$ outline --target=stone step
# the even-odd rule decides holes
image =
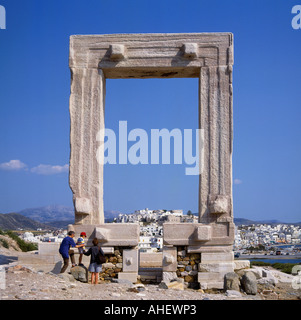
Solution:
[[[162,268],[139,268],[139,270],[138,274],[142,276],[142,275],[151,276],[162,276]]]
[[[139,272],[138,272],[141,281],[152,281],[150,282],[158,283],[162,281],[162,268],[139,268]]]

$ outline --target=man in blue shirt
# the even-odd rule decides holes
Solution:
[[[68,266],[69,262],[69,254],[72,263],[72,267],[74,267],[75,266],[74,251],[69,249],[71,248],[69,247],[77,247],[75,248],[83,247],[85,244],[76,245],[76,244],[73,239],[75,235],[75,232],[73,231],[69,231],[68,234],[68,236],[64,238],[61,244],[59,249],[59,253],[62,255],[64,262],[64,264],[60,272],[60,273],[64,273],[66,270]]]

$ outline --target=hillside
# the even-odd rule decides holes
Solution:
[[[240,225],[264,224],[274,225],[277,224],[288,224],[301,225],[301,222],[295,222],[293,223],[285,222],[277,220],[261,220],[257,221],[241,218],[234,218],[234,221],[235,225],[239,226]]]
[[[5,230],[15,230],[19,228],[21,229],[36,230],[39,228],[44,229],[54,229],[49,226],[43,223],[41,223],[29,218],[17,213],[10,213],[6,214],[0,214],[0,229]]]
[[[234,221],[235,225],[239,226],[240,225],[249,225],[258,223],[258,222],[251,220],[243,218],[234,218]]]
[[[26,229],[34,229],[41,228],[43,229],[51,227],[55,229],[61,228],[66,229],[69,224],[74,224],[74,208],[66,206],[58,205],[51,205],[49,206],[25,209],[16,213],[4,214],[0,214],[0,229],[15,229],[19,228]],[[283,223],[290,224],[290,223],[278,221],[279,220],[268,220],[256,221],[248,219],[234,217],[234,223],[238,226],[243,225],[260,224],[258,223],[274,224]],[[105,222],[112,222],[114,218],[118,217],[121,212],[119,211],[107,210],[104,212],[105,216]],[[296,225],[301,225],[300,221],[299,223],[293,223]],[[193,214],[197,216],[199,214],[195,213]]]
[[[56,221],[74,221],[74,209],[71,207],[59,205],[52,205],[48,206],[34,208],[30,208],[17,212],[20,214],[36,221],[43,223],[48,223]]]
[[[34,208],[30,208],[17,212],[24,216],[34,220],[48,225],[57,228],[66,228],[70,224],[74,224],[74,208],[66,206],[58,205],[52,205],[48,206]],[[108,210],[104,212],[106,222],[110,222],[122,212],[117,211]]]

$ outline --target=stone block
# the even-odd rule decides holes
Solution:
[[[203,226],[198,226],[196,230],[196,240],[199,241],[207,241],[211,239],[211,227],[209,226],[201,225]]]
[[[198,44],[196,43],[184,43],[182,47],[183,52],[183,56],[186,58],[190,59],[194,59],[198,57]]]
[[[198,270],[201,272],[217,272],[225,274],[226,273],[235,271],[234,270],[234,263],[230,262],[216,262],[211,263],[200,263],[198,266]]]
[[[104,242],[109,240],[110,234],[110,230],[108,229],[96,227],[95,230],[95,236],[100,242]]]
[[[203,263],[222,262],[233,262],[234,260],[234,256],[233,252],[223,253],[219,253],[207,252],[201,254],[201,261],[202,265]]]
[[[217,195],[215,198],[210,201],[209,202],[209,212],[212,214],[225,214],[229,212],[229,206],[228,197],[223,195]]]
[[[242,276],[241,281],[241,285],[243,289],[247,294],[256,295],[257,291],[257,283],[255,275],[251,272],[247,272]]]
[[[105,255],[106,254],[113,254],[114,252],[114,247],[102,247],[102,249]]]
[[[223,274],[216,272],[199,272],[198,275],[198,280],[201,289],[223,289],[224,287],[224,274]]]
[[[139,265],[138,258],[138,249],[124,249],[123,252],[123,262],[122,264],[123,272],[138,272]]]
[[[263,269],[262,272],[262,277],[268,279],[269,282],[275,284],[279,283],[278,282],[278,279],[274,277],[274,276],[270,270],[267,270]]]
[[[198,240],[198,235],[197,228],[200,227],[200,237],[205,239],[202,250],[206,246],[218,246],[233,245],[234,233],[234,224],[229,222],[225,222],[221,223],[213,223],[209,225],[201,223],[163,223],[164,245],[185,246],[200,246],[200,240]],[[210,235],[209,239],[209,226],[211,228]]]
[[[77,238],[83,230],[87,235],[87,242],[86,240],[87,247],[92,246],[92,242],[93,238],[99,236],[101,241],[102,248],[107,247],[121,247],[132,246],[130,247],[138,246],[140,230],[139,225],[135,223],[115,224],[109,223],[104,224],[97,224],[91,225],[81,224],[75,224],[68,227],[74,230]]]
[[[162,271],[162,281],[167,282],[169,282],[173,280],[177,279],[177,275],[176,272],[168,272],[164,271],[163,273]]]
[[[220,246],[216,245],[212,246],[207,246],[207,242],[203,243],[205,244],[200,244],[200,242],[199,241],[198,245],[194,245],[190,246],[187,247],[187,253],[213,253],[211,252],[218,253],[227,253],[232,251],[233,249],[233,241],[231,245],[224,245]]]
[[[112,263],[109,262],[107,263],[102,264],[102,267],[106,269],[111,269],[116,266]]]
[[[139,252],[139,259],[140,267],[162,267],[163,252],[151,253],[147,253]]]
[[[88,269],[86,267],[80,266],[75,266],[70,269],[71,274],[75,279],[80,281],[83,282],[87,282],[88,280]]]
[[[192,267],[193,266],[189,265],[185,267],[185,270],[189,272],[190,271],[192,271]]]
[[[111,44],[110,47],[110,59],[115,60],[124,59],[126,56],[126,49],[124,45],[120,44]]]
[[[85,214],[89,214],[93,211],[90,199],[86,198],[84,198],[76,197],[75,200],[74,204],[76,213]]]
[[[202,283],[203,282],[209,282],[224,281],[224,275],[217,272],[199,272],[198,275],[198,282]]]
[[[162,263],[163,271],[176,272],[177,268],[177,248],[175,247],[170,247],[164,246],[163,249],[163,261]]]
[[[225,291],[230,290],[234,290],[239,291],[240,289],[240,283],[239,276],[234,272],[230,272],[226,274],[224,278],[224,289]]]
[[[186,250],[179,250],[177,253],[177,255],[181,257],[185,257],[186,255]]]
[[[284,283],[292,283],[293,280],[296,279],[292,274],[288,274],[275,270],[270,270],[271,275],[273,276],[276,281],[275,283],[279,282],[277,281]],[[297,265],[297,268],[301,267],[300,265]]]
[[[262,270],[261,270],[257,268],[252,267],[252,268],[240,270],[241,271],[243,271],[243,273],[251,272],[255,275],[256,279],[258,279],[262,278]],[[237,273],[240,271],[236,271]]]
[[[118,279],[127,280],[133,282],[131,283],[136,283],[137,281],[138,273],[132,272],[122,272],[118,273]]]
[[[250,268],[250,261],[248,260],[234,260],[234,270],[238,270]]]

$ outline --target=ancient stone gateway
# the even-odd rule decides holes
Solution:
[[[199,181],[199,223],[189,223],[181,224],[169,223],[164,225],[163,278],[166,279],[181,275],[181,269],[191,258],[196,266],[187,273],[205,288],[223,288],[224,274],[233,270],[233,256],[232,247],[234,236],[232,197],[232,89],[233,39],[232,33],[192,33],[190,34],[123,34],[101,35],[80,35],[70,36],[70,66],[72,78],[70,102],[71,125],[70,186],[72,190],[75,210],[75,224],[69,227],[77,232],[86,231],[89,237],[88,246],[94,236],[98,237],[108,254],[113,254],[117,246],[122,252],[122,270],[118,274],[118,278],[129,278],[136,282],[138,269],[138,252],[139,226],[135,224],[105,224],[103,208],[103,153],[105,98],[105,79],[148,78],[199,78],[199,127],[204,130],[204,143],[203,168]]]

